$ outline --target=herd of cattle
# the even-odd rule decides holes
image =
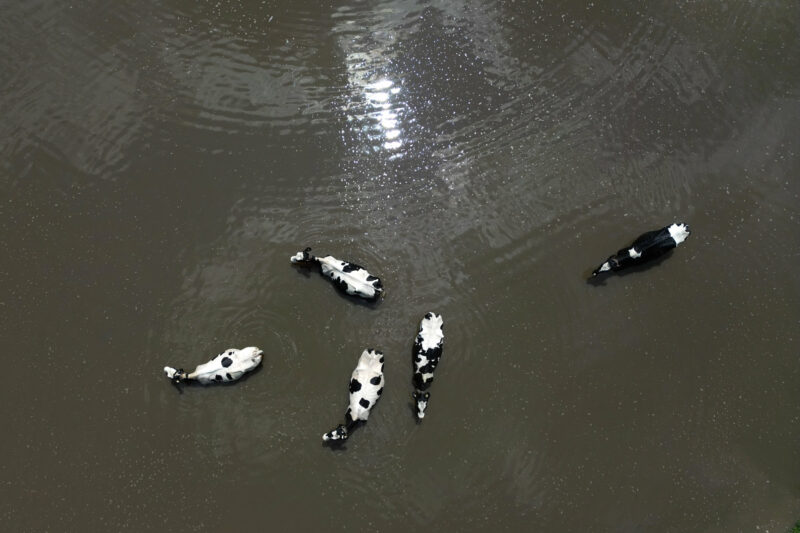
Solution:
[[[345,423],[322,435],[325,442],[340,442],[347,439],[353,427],[360,421],[367,421],[370,412],[382,395],[385,380],[383,375],[384,357],[382,352],[370,348],[363,351],[351,376],[349,387],[349,405],[345,413]],[[436,313],[428,312],[422,320],[413,347],[413,395],[418,420],[424,418],[430,395],[429,388],[433,380],[434,372],[441,358],[443,342],[443,318]],[[234,382],[261,364],[263,353],[257,346],[240,349],[228,349],[211,360],[198,366],[191,372],[169,367],[164,368],[165,375],[176,384],[185,381],[193,381],[203,384]],[[691,234],[687,225],[676,223],[661,229],[642,234],[631,245],[619,250],[593,271],[592,276],[641,264],[661,256],[684,241]],[[311,254],[311,247],[291,257],[291,262],[303,265],[319,265],[322,274],[329,278],[347,294],[376,301],[383,293],[382,281],[359,265],[339,260],[331,256],[317,257]]]

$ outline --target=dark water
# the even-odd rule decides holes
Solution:
[[[800,516],[800,333],[800,135],[800,5],[796,2],[640,2],[404,1],[327,3],[287,1],[33,2],[5,1],[0,18],[0,324],[4,367],[0,518],[7,531],[410,531],[786,531]],[[349,374],[366,346],[385,351],[387,388],[371,417],[340,451],[321,446],[321,435],[343,419]],[[641,233],[677,220],[694,230],[686,244],[654,267],[591,286],[584,279],[599,262]],[[292,267],[288,257],[306,246],[365,265],[384,280],[387,295],[377,306],[360,305],[336,292],[321,276]],[[163,365],[192,367],[227,348],[252,345],[266,350],[262,370],[232,387],[174,389],[162,374]],[[420,318],[429,309],[444,314],[446,341],[424,424],[415,425],[411,410],[411,346]]]

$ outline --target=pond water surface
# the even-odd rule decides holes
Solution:
[[[73,3],[33,0],[5,2],[0,22],[0,322],[4,367],[0,517],[9,531],[561,531],[784,532],[800,517],[800,268],[800,134],[800,6],[799,2],[386,1],[134,1]],[[386,389],[370,417],[341,449],[324,447],[320,436],[343,418],[350,372],[364,347],[384,350]],[[654,266],[587,284],[592,268],[642,233],[675,222],[690,224],[692,237]],[[233,346],[264,349],[262,368],[234,386],[174,388],[162,373],[164,365],[192,367]],[[444,315],[445,344],[424,423],[415,423],[411,406],[411,346],[421,318],[429,310]],[[318,273],[291,266],[289,257],[305,247],[364,265],[384,280],[383,301],[368,306],[343,295]]]

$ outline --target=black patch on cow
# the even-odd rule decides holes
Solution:
[[[377,276],[368,275],[366,279],[367,282],[370,282],[378,280],[379,278],[375,277]]]
[[[217,381],[222,381],[222,379],[223,379],[221,375],[215,375],[215,378],[213,378]]]
[[[355,379],[351,379],[351,381],[349,387],[349,392],[352,393],[359,391],[362,387],[362,385],[359,381]]]
[[[430,312],[426,313],[425,317],[426,319],[430,319],[432,318],[432,314],[433,313]]]
[[[369,380],[372,385],[379,385],[381,381],[381,376],[376,376]]]
[[[382,388],[378,389],[377,394],[379,396],[381,396],[383,389],[383,387],[380,387]]]
[[[345,272],[348,272],[361,270],[365,270],[366,269],[362,266],[354,263],[348,263],[341,269]]]
[[[421,366],[417,371],[425,374],[434,372],[437,366],[439,361],[439,357],[435,356],[431,357],[429,355],[429,358],[425,365]]]
[[[431,375],[426,378],[424,378],[422,373],[415,373],[412,378],[412,381],[416,388],[423,391],[429,388],[433,380],[433,375]]]
[[[231,366],[233,361],[232,360],[231,358],[227,357],[223,357],[221,361],[222,366],[226,368]]]
[[[349,406],[345,414],[345,420],[348,425],[352,423],[353,421],[352,415],[351,414],[351,410]]]
[[[434,372],[436,364],[434,363],[435,362],[431,361],[419,368],[419,373],[422,374],[430,374]]]
[[[233,351],[229,351],[228,354],[229,355],[233,355],[234,352]]]
[[[370,401],[365,398],[363,398],[359,400],[359,405],[361,405],[364,409],[369,408],[370,404]]]
[[[228,380],[233,380],[233,379],[230,373],[226,373],[226,378],[227,376]]]

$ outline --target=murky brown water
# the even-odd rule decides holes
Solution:
[[[784,531],[800,517],[800,334],[800,240],[797,233],[800,210],[800,4],[794,2],[544,2],[500,1],[272,2],[32,2],[5,2],[0,19],[0,209],[0,321],[5,361],[0,516],[7,531],[411,531]],[[321,435],[342,420],[349,376],[363,347],[386,352],[386,391],[369,419],[339,451],[322,446]],[[671,256],[652,268],[591,285],[584,279],[598,263],[639,234],[677,220],[690,224],[694,235]],[[336,292],[325,279],[290,266],[289,256],[306,246],[362,264],[385,280],[386,296],[376,306],[360,305]],[[191,367],[228,348],[252,345],[265,349],[263,369],[234,386],[175,389],[162,374],[164,364]],[[446,341],[425,421],[415,425],[411,409],[411,345],[422,315],[430,309],[444,314]]]

